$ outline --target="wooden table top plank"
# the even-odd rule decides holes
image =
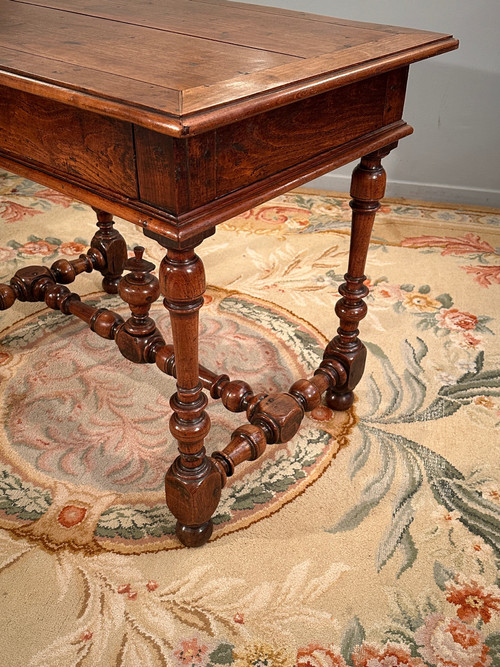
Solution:
[[[98,0],[13,0],[24,4],[57,9],[62,11],[111,20],[122,23],[148,27],[215,41],[301,57],[310,57],[363,43],[373,38],[374,28],[367,29],[363,24],[352,26],[347,22],[342,22],[343,31],[337,29],[338,22],[321,23],[304,18],[298,13],[280,17],[280,31],[270,30],[269,15],[242,8],[194,1],[154,3],[141,1],[126,4],[121,0],[107,0],[105,5]]]
[[[299,98],[307,95],[309,86],[313,85],[318,92],[326,87],[334,88],[352,81],[354,77],[363,78],[371,74],[375,74],[455,48],[453,39],[443,39],[439,34],[427,33],[435,37],[434,41],[430,41],[423,47],[421,33],[410,35],[383,36],[384,38],[373,42],[308,59],[300,63],[300,74],[296,65],[286,65],[260,72],[252,76],[241,76],[208,86],[194,88],[182,91],[182,114],[192,114],[223,103],[229,104],[232,100],[248,98],[259,93],[275,90],[280,86],[282,95],[287,87],[290,94]]]
[[[360,23],[265,7],[213,0],[166,0],[149,4],[147,0],[125,3],[117,0],[54,0],[0,0],[0,83],[126,120],[175,136],[198,133],[238,118],[242,118],[382,72],[456,48],[459,42],[445,34]],[[279,48],[287,50],[290,42],[299,42],[297,31],[304,31],[306,49],[315,48],[317,55],[305,57],[270,50],[271,33],[284,34],[283,25],[289,25],[293,39],[279,42]],[[217,21],[208,21],[206,10],[217,17]],[[89,16],[84,13],[99,12],[102,16]],[[274,30],[274,24],[279,21],[279,30]],[[332,37],[325,39],[325,29]]]
[[[280,22],[283,17],[292,17],[306,21],[314,21],[323,24],[333,24],[339,26],[347,26],[386,32],[404,34],[409,33],[422,32],[421,29],[407,27],[357,21],[343,18],[319,15],[302,11],[292,10],[270,6],[238,2],[234,0],[186,0],[190,2],[224,7],[227,11],[230,7],[231,11],[238,9],[249,12],[271,15],[276,15],[280,17]],[[16,0],[14,1],[31,2],[37,0]]]
[[[92,69],[74,65],[44,56],[38,56],[18,50],[0,46],[0,61],[3,65],[0,69],[0,85],[10,85],[15,76],[18,80],[16,87],[26,92],[40,93],[40,86],[45,85],[51,99],[64,102],[69,93],[82,100],[77,106],[91,109],[84,101],[85,97],[92,101],[99,94],[103,101],[108,100],[112,104],[122,105],[123,89],[128,88],[130,101],[137,100],[137,106],[147,111],[168,110],[180,114],[180,91]],[[39,79],[35,81],[26,76],[25,72],[30,70],[35,66]],[[149,108],[143,103],[149,101]],[[105,93],[99,92],[105,88]]]
[[[0,46],[18,48],[24,52],[53,58],[69,64],[90,68],[178,90],[203,85],[208,85],[233,76],[238,72],[253,72],[274,67],[297,60],[296,56],[279,54],[259,49],[223,43],[155,29],[86,16],[79,14],[19,3],[10,3],[16,10],[7,12],[0,22]]]

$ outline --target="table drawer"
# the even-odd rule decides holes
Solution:
[[[136,199],[137,190],[132,127],[130,123],[103,116],[92,112],[71,107],[67,105],[0,85],[0,152],[25,163],[29,162],[47,172],[68,181],[94,187],[99,192],[107,190]]]
[[[397,89],[392,86],[394,78],[406,79],[406,69],[384,74],[315,96],[216,130],[217,163],[216,170],[217,196],[261,180],[317,155],[375,131],[402,117],[402,98],[399,88],[400,108],[395,109],[399,102],[390,103]]]

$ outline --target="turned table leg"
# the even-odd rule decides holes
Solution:
[[[371,233],[376,213],[380,206],[380,199],[384,196],[386,176],[380,161],[395,147],[392,145],[363,157],[353,172],[350,193],[353,198],[350,204],[352,211],[352,223],[348,272],[344,275],[345,281],[339,288],[341,299],[337,302],[335,310],[341,322],[336,335],[327,346],[324,355],[324,360],[336,360],[341,362],[347,372],[347,379],[343,385],[329,389],[326,394],[327,405],[333,410],[346,410],[353,404],[354,398],[353,390],[361,378],[364,370],[366,355],[366,348],[358,337],[359,332],[358,325],[367,313],[367,306],[363,299],[367,296],[369,291],[364,282],[366,278],[364,271]]]
[[[199,379],[198,349],[199,311],[203,303],[203,294],[205,290],[205,276],[202,262],[192,248],[185,250],[169,250],[160,267],[160,285],[166,307],[169,311],[172,328],[177,384],[177,391],[171,398],[173,413],[170,422],[170,431],[178,442],[179,455],[168,470],[165,481],[167,505],[177,519],[176,533],[182,543],[188,546],[201,546],[209,539],[213,528],[211,517],[219,502],[222,485],[221,471],[206,454],[204,440],[210,429],[210,419],[205,410],[207,399]]]
[[[118,294],[118,284],[123,273],[124,265],[127,260],[127,248],[125,240],[122,236],[114,227],[112,215],[97,208],[93,208],[97,215],[97,223],[98,229],[91,241],[91,247],[98,249],[104,256],[106,260],[106,266],[100,271],[103,276],[102,284],[103,290],[110,294]]]

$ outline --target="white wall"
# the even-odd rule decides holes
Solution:
[[[458,50],[411,66],[404,119],[415,128],[414,134],[402,140],[397,149],[384,161],[389,180],[387,196],[500,207],[500,0],[319,0],[252,0],[253,4],[268,5],[357,20],[407,26],[454,34],[461,42]],[[333,190],[348,190],[352,165],[313,181],[312,186]]]

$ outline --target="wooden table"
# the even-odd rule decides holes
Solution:
[[[88,203],[97,211],[98,228],[87,254],[73,261],[59,260],[50,267],[28,267],[17,272],[8,285],[0,285],[0,308],[8,308],[16,301],[44,301],[49,307],[83,318],[97,334],[115,341],[122,354],[135,363],[152,363],[178,379],[169,429],[179,444],[179,455],[166,474],[166,502],[177,519],[177,535],[189,547],[205,543],[212,531],[211,519],[227,477],[241,461],[257,459],[268,444],[287,441],[295,435],[305,413],[318,405],[323,393],[330,408],[341,410],[351,407],[354,388],[363,374],[366,350],[358,338],[358,322],[366,315],[364,269],[372,225],[386,181],[381,161],[412,129],[401,119],[409,64],[457,48],[458,42],[446,34],[356,22],[221,0],[133,0],[0,0],[0,164],[8,169]],[[198,365],[198,317],[205,287],[204,269],[194,248],[215,231],[216,224],[356,158],[362,158],[351,180],[352,234],[348,270],[335,311],[341,320],[337,334],[327,346],[322,363],[312,378],[297,381],[287,392],[272,396],[255,393],[245,382],[218,375]],[[132,313],[126,321],[111,311],[90,307],[66,287],[79,273],[96,269],[102,273],[104,290],[122,295]],[[236,430],[225,449],[207,456],[203,443],[210,429],[205,388],[231,411],[246,411],[248,422]],[[113,225],[113,213],[143,228],[144,234],[167,248],[157,279],[137,248],[135,259],[127,260],[125,242]],[[173,346],[166,343],[148,314],[150,305],[161,294],[172,321]]]

